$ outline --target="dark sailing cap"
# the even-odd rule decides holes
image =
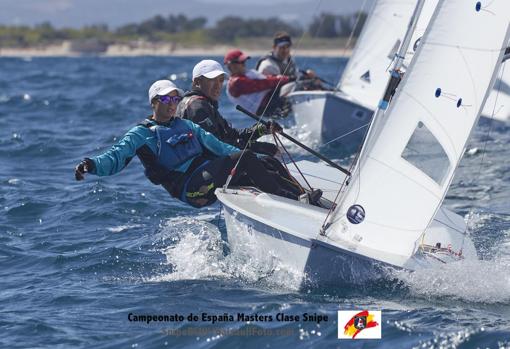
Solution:
[[[274,46],[288,45],[292,45],[291,37],[288,35],[281,35],[283,36],[278,36],[274,38]]]

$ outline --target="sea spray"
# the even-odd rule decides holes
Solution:
[[[209,220],[217,220],[209,215],[204,215],[196,217],[184,216],[170,218],[162,223],[161,230],[157,237],[164,240],[167,244],[159,250],[164,254],[168,264],[172,265],[172,273],[154,276],[147,281],[165,281],[211,279],[221,278],[226,279],[234,279],[247,284],[256,284],[260,287],[281,290],[297,290],[300,286],[301,274],[270,255],[266,253],[258,255],[265,257],[257,258],[248,251],[229,251],[229,243],[222,239],[221,233],[217,226],[209,222]]]

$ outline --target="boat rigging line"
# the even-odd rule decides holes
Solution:
[[[370,124],[370,122],[367,123],[359,127],[341,135],[323,144],[322,145],[322,146],[326,146],[336,141],[349,135],[358,131],[359,130],[369,126]]]
[[[279,91],[282,79],[280,78],[275,89],[273,91],[271,95],[267,104],[261,114],[258,116],[249,112],[249,111],[243,108],[246,114],[253,117],[257,120],[257,126],[262,122],[262,118],[274,97],[276,92]],[[231,181],[239,163],[244,154],[247,149],[253,135],[253,133],[248,140],[239,158],[231,171],[223,188],[228,188]],[[334,167],[340,169],[342,172],[346,170],[333,163],[333,162],[320,154],[315,152],[303,144],[298,142],[301,147],[306,147],[302,149],[308,150],[316,154],[314,154]],[[296,47],[300,47],[303,39],[307,31],[303,31],[302,35],[300,37],[297,42]],[[312,13],[317,14],[323,0],[319,0],[315,9]],[[290,60],[281,75],[285,75],[290,65]],[[290,140],[289,137],[296,141],[296,140],[289,136],[284,135],[283,132],[280,133]],[[239,109],[240,105],[237,105],[236,109],[243,111],[243,110]],[[267,126],[267,123],[264,124]]]
[[[354,160],[351,165],[351,170],[359,179],[360,173],[359,162],[363,153],[367,151],[365,143],[370,134],[374,131],[374,126],[385,112],[402,78],[401,70],[404,62],[406,52],[409,46],[421,12],[423,8],[425,0],[419,0],[417,3],[412,16],[409,22],[408,28],[398,52],[395,56],[394,61],[394,65],[384,94],[373,116],[369,126],[364,135],[362,144],[359,149]],[[319,231],[320,235],[325,236],[327,230],[332,223],[333,215],[332,216],[333,209],[330,209]],[[337,201],[344,187],[350,183],[347,177],[340,187],[335,198],[333,207],[337,207]]]
[[[287,155],[292,163],[303,179],[307,185],[310,191],[313,191],[313,188],[308,181],[300,169],[297,165],[293,158],[286,148],[282,141],[280,139],[276,134],[272,134],[275,141],[275,143],[280,145]],[[291,173],[290,172],[287,165],[284,160],[283,154],[281,155],[282,159],[282,162],[285,167],[289,173]],[[294,181],[303,191],[303,187],[295,180]]]
[[[351,172],[345,169],[328,158],[312,149],[307,146],[289,135],[282,131],[279,134],[295,144],[308,152],[313,155],[327,163],[331,166],[337,169],[348,176],[350,176]],[[270,126],[268,121],[260,120],[258,116],[237,104],[236,109],[255,119],[260,123],[268,127]]]
[[[496,89],[496,95],[493,108],[492,109],[491,118],[490,116],[491,123],[486,135],[484,138],[483,148],[482,151],[480,164],[477,175],[474,177],[476,178],[480,177],[482,171],[483,165],[485,158],[486,148],[492,129],[494,125],[494,117],[496,113],[496,109],[500,92],[501,90],[501,86],[503,83],[503,78],[506,64],[502,64],[501,69],[501,74],[498,80],[498,85]],[[505,55],[510,49],[508,47]]]

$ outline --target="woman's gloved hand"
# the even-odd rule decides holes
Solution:
[[[267,124],[260,123],[257,125],[255,125],[257,129],[258,135],[260,137],[264,135],[270,135],[268,134],[278,133],[283,131],[283,129],[280,124],[274,121],[268,121]]]
[[[75,179],[78,181],[85,179],[84,175],[85,173],[90,172],[94,170],[95,166],[94,162],[90,159],[88,158],[84,158],[75,168]]]
[[[248,148],[254,152],[260,154],[268,155],[271,156],[275,156],[279,153],[279,149],[278,148],[275,144],[266,142],[251,142]]]

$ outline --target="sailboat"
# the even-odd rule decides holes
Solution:
[[[358,149],[380,97],[386,86],[388,70],[405,34],[411,28],[407,25],[412,19],[412,10],[417,1],[378,0],[374,4],[356,46],[339,83],[334,91],[302,91],[291,93],[288,97],[292,107],[292,113],[296,124],[311,133],[310,138],[324,142],[334,142],[335,146],[341,147],[347,153],[351,153]],[[496,82],[488,104],[493,106],[497,100],[497,110],[484,110],[482,117],[506,122],[510,121],[510,68]],[[403,71],[409,66],[437,4],[437,0],[427,0],[415,19],[416,24],[410,46],[406,50]]]
[[[215,191],[224,208],[227,236],[231,249],[254,257],[275,259],[301,273],[303,283],[336,284],[343,282],[360,282],[380,275],[388,268],[415,270],[478,257],[474,245],[469,237],[462,217],[443,207],[442,203],[465,150],[467,141],[477,121],[496,78],[506,44],[510,37],[510,2],[506,0],[471,1],[467,0],[440,0],[414,57],[387,110],[379,108],[374,117],[361,151],[349,175],[332,174],[333,168],[311,163],[298,163],[312,184],[324,185],[326,197],[333,198],[328,207],[322,208],[264,193],[252,188],[222,188]],[[337,188],[338,195],[333,195],[332,188]]]

